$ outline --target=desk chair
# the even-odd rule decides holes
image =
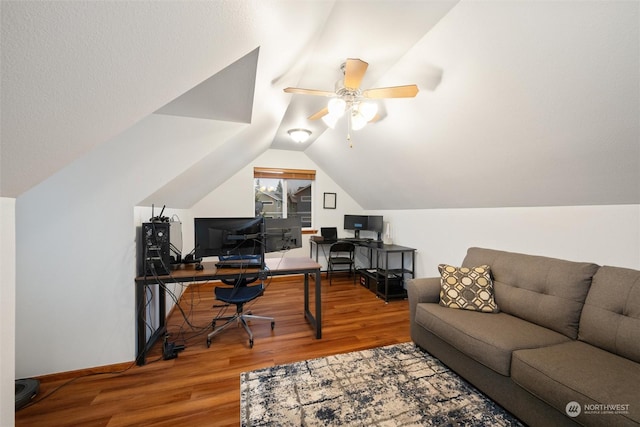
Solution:
[[[221,301],[227,304],[236,304],[236,312],[233,316],[214,318],[212,322],[213,331],[207,335],[207,347],[210,347],[211,339],[229,326],[234,323],[242,325],[249,336],[249,344],[251,349],[253,346],[253,335],[247,323],[248,320],[267,320],[271,322],[271,330],[273,330],[275,325],[275,319],[270,317],[252,315],[251,311],[243,312],[243,305],[263,295],[264,289],[262,281],[259,285],[247,286],[247,285],[256,281],[258,277],[252,278],[239,278],[235,280],[222,280],[223,283],[231,286],[221,287],[215,287],[214,292],[217,300]],[[223,319],[225,323],[216,329],[216,322]]]
[[[345,241],[338,241],[330,246],[329,252],[327,273],[329,280],[329,285],[331,285],[332,276],[335,270],[334,266],[348,266],[349,273],[353,275],[353,280],[355,284],[355,264],[354,260],[355,250],[355,246],[353,243]],[[347,271],[347,270],[341,269],[340,271]]]

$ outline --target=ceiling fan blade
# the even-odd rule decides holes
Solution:
[[[371,89],[363,91],[362,96],[366,98],[371,98],[375,99],[382,98],[404,98],[415,97],[419,90],[416,84],[412,85],[409,85],[392,87],[378,88]]]
[[[359,59],[350,59],[352,58],[346,60],[344,74],[344,85],[346,88],[357,89],[359,88],[365,73],[369,64]]]
[[[306,95],[323,96],[328,97],[335,96],[335,92],[324,91],[320,90],[310,89],[298,88],[288,87],[284,89],[284,92],[289,93],[301,94]]]
[[[310,120],[316,120],[320,119],[326,115],[328,114],[328,107],[324,107],[324,108],[320,110],[307,118]]]

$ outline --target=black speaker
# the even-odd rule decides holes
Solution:
[[[141,245],[143,265],[142,266],[142,275],[166,275],[170,273],[169,271],[171,262],[170,253],[170,224],[167,222],[150,222],[148,223],[143,223],[141,231],[142,233]]]

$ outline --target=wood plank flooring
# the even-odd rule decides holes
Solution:
[[[330,287],[322,274],[323,338],[318,340],[303,314],[303,276],[280,277],[269,282],[264,296],[255,300],[249,308],[255,314],[275,317],[275,329],[271,331],[269,322],[253,321],[251,327],[254,334],[254,347],[250,349],[245,331],[235,325],[214,338],[209,349],[205,344],[211,320],[221,308],[211,308],[216,302],[213,296],[214,283],[190,285],[181,298],[180,305],[193,328],[187,324],[180,310],[174,310],[168,320],[170,340],[186,346],[176,359],[162,360],[161,342],[154,346],[144,366],[125,365],[126,371],[119,374],[85,375],[88,371],[58,374],[41,378],[41,389],[33,404],[16,412],[16,426],[238,426],[240,421],[240,374],[246,371],[318,357],[410,341],[408,303],[405,299],[386,303],[345,275],[336,275]],[[233,314],[234,308],[228,308],[228,314]]]

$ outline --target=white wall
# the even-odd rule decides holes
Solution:
[[[9,198],[0,198],[0,426],[14,426],[15,390],[15,283],[15,199]]]
[[[322,170],[302,152],[279,150],[272,149],[267,151],[239,171],[222,185],[194,205],[191,210],[193,217],[222,216],[253,216],[255,211],[253,181],[253,166],[307,169],[316,170],[316,177],[313,189],[313,227],[318,230],[322,227],[336,226],[341,232],[343,223],[343,214],[348,213],[358,214],[362,212],[362,208]],[[323,196],[324,192],[337,193],[337,202],[336,209],[323,209]],[[292,250],[286,253],[286,257],[299,256],[309,256],[309,239],[303,235],[303,248]],[[281,253],[273,253],[269,257],[280,257]]]
[[[416,276],[438,276],[437,265],[441,263],[460,265],[468,248],[474,246],[581,261],[631,268],[640,269],[640,205],[612,205],[608,206],[590,206],[460,209],[379,211],[391,225],[394,243],[417,249]]]
[[[134,206],[224,142],[215,136],[217,125],[226,133],[229,125],[211,121],[155,115],[151,115],[123,133],[115,137],[17,198],[16,203],[16,375],[20,378],[132,361],[135,357],[135,323],[134,278],[136,274],[136,240],[134,220]]]

